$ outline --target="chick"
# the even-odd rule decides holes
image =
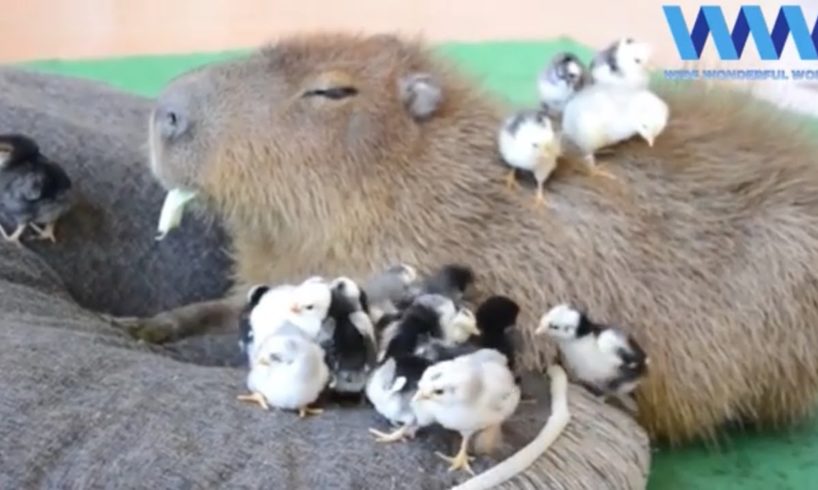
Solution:
[[[397,264],[370,278],[366,281],[363,288],[368,299],[370,317],[374,323],[378,324],[384,315],[394,315],[398,313],[398,305],[410,303],[417,294],[419,276],[415,268],[407,264]]]
[[[440,268],[431,275],[424,279],[418,289],[417,295],[424,294],[435,294],[442,295],[450,299],[457,305],[461,302],[469,287],[475,283],[475,275],[473,271],[470,267],[460,264],[446,264]]]
[[[324,361],[325,353],[319,345],[302,335],[275,334],[266,338],[259,347],[258,362],[251,366],[251,370],[247,378],[247,387],[252,394],[238,396],[238,400],[257,403],[265,409],[272,407],[288,410],[297,410],[300,418],[322,413],[321,409],[310,408],[309,405],[316,401],[329,381],[330,373]]]
[[[568,101],[574,94],[582,89],[587,81],[587,70],[583,63],[572,53],[563,52],[556,55],[546,67],[538,74],[537,85],[541,105],[544,111],[551,117],[559,117]]]
[[[431,415],[425,412],[412,400],[417,390],[418,383],[424,371],[432,364],[429,360],[406,353],[397,356],[388,358],[374,370],[366,385],[365,392],[367,398],[372,404],[376,411],[394,425],[400,426],[394,431],[388,434],[372,428],[368,429],[376,438],[376,442],[385,443],[395,442],[414,437],[418,429],[431,425],[433,421]]]
[[[351,279],[343,277],[332,281],[332,299],[327,318],[328,328],[332,336],[322,344],[327,354],[326,360],[332,374],[329,388],[337,393],[350,394],[359,394],[364,390],[368,376],[376,364],[377,350],[374,328],[366,311],[366,294]]]
[[[590,320],[585,313],[566,304],[561,304],[554,307],[543,316],[536,331],[537,334],[546,334],[557,341],[562,362],[571,373],[594,393],[605,398],[612,396],[617,398],[631,411],[636,411],[635,402],[629,397],[647,373],[649,359],[643,350],[633,338],[617,327],[601,325]]]
[[[624,38],[618,40],[597,54],[591,62],[589,69],[591,79],[594,84],[625,87],[633,89],[647,89],[649,82],[649,73],[647,67],[651,56],[652,50],[648,44],[629,38]]]
[[[404,353],[414,353],[421,349],[425,343],[433,339],[439,339],[450,344],[463,343],[472,336],[480,334],[473,313],[465,307],[456,307],[452,300],[439,294],[423,294],[417,298],[401,317],[386,328],[383,333],[381,342],[383,347],[380,360]]]
[[[271,287],[263,285],[254,287],[248,295],[248,302],[242,315],[244,319],[240,321],[240,344],[248,357],[248,362],[253,365],[256,354],[257,346],[269,336],[278,333],[294,334],[299,332],[312,340],[317,340],[322,330],[323,323],[329,311],[332,295],[329,284],[323,281],[308,279],[298,286],[287,284]]]
[[[431,415],[435,422],[447,429],[460,432],[462,439],[459,452],[453,457],[437,454],[451,464],[449,471],[463,469],[474,474],[469,464],[468,445],[472,436],[481,431],[493,429],[500,426],[516,409],[520,400],[521,392],[507,363],[506,357],[492,349],[481,349],[471,354],[438,363],[426,369],[418,383],[418,389],[413,399],[418,409]]]
[[[415,349],[415,354],[434,362],[445,360],[472,353],[481,349],[494,349],[506,357],[510,369],[514,372],[515,362],[516,343],[513,334],[520,308],[518,304],[506,296],[496,295],[488,298],[479,305],[475,314],[475,323],[480,334],[469,338],[467,342],[456,344],[439,339],[434,339],[422,345]]]
[[[516,187],[516,169],[532,172],[537,184],[537,190],[534,202],[535,206],[544,206],[546,202],[543,188],[547,180],[557,166],[557,159],[562,152],[560,137],[554,129],[551,121],[545,111],[523,110],[508,117],[504,122],[499,132],[498,143],[500,153],[504,161],[512,168],[506,179],[507,187],[512,188]]]
[[[19,134],[5,134],[0,137],[0,203],[5,211],[15,222],[17,228],[9,235],[1,225],[0,234],[8,241],[19,243],[21,237],[28,226],[37,233],[37,239],[46,239],[56,243],[55,228],[56,223],[74,204],[74,195],[72,181],[61,167],[42,154],[36,142],[27,136]]]
[[[593,85],[587,88],[572,98],[566,106],[562,120],[563,138],[578,150],[592,174],[615,178],[607,172],[598,168],[594,155],[600,149],[629,139],[637,135],[641,136],[649,146],[653,146],[655,139],[665,128],[669,115],[669,108],[663,100],[648,90],[635,90],[624,88]]]

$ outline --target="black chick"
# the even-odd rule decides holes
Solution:
[[[326,351],[326,362],[332,374],[330,389],[337,393],[346,394],[359,394],[363,392],[369,375],[376,363],[377,351],[374,329],[367,313],[367,300],[364,292],[345,278],[333,285],[332,296],[327,320],[330,324],[331,336],[328,342],[321,342]]]
[[[2,134],[0,138],[0,204],[8,215],[15,221],[16,229],[9,235],[1,225],[0,232],[7,241],[18,242],[27,227],[31,227],[37,234],[37,238],[50,240],[56,242],[54,228],[57,220],[72,207],[72,182],[64,170],[58,165],[40,153],[39,147],[34,140],[22,134]]]
[[[401,311],[409,307],[418,296],[430,294],[435,294],[444,296],[450,299],[456,304],[460,303],[466,291],[475,281],[475,276],[473,271],[469,267],[458,264],[448,264],[443,266],[430,276],[426,277],[416,289],[412,295],[409,295],[397,303],[398,310]]]

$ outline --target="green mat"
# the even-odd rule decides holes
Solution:
[[[704,489],[781,490],[818,488],[818,422],[785,432],[753,434],[732,433],[719,449],[709,448],[700,445],[674,450],[659,448],[655,454],[649,485],[650,490]],[[538,69],[559,50],[573,50],[587,60],[590,50],[567,39],[560,39],[550,42],[501,42],[466,44],[456,43],[442,45],[439,49],[477,77],[486,87],[502,94],[514,105],[533,104],[536,100],[536,90],[533,81]],[[48,60],[23,64],[32,69],[100,80],[129,91],[149,96],[155,95],[169,79],[198,65],[235,56],[241,52],[163,56],[149,56],[77,61]]]

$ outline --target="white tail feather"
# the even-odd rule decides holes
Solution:
[[[561,434],[569,422],[571,418],[567,402],[567,377],[564,370],[557,364],[548,367],[548,374],[551,380],[551,392],[552,412],[548,420],[534,440],[510,457],[484,472],[451,489],[454,490],[479,490],[488,489],[501,484],[522,472],[537,460],[553,443]]]

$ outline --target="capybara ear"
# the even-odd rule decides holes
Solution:
[[[422,121],[431,117],[440,106],[443,98],[442,90],[437,80],[431,75],[427,73],[417,72],[403,77],[399,81],[398,87],[403,104],[415,120]]]

